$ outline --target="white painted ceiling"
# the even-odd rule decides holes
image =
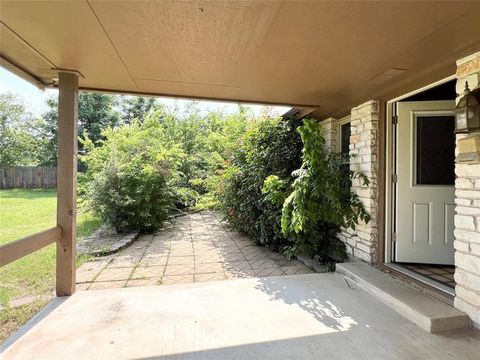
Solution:
[[[13,64],[47,85],[57,76],[52,67],[74,70],[81,72],[80,84],[81,88],[123,92],[315,107],[318,116],[340,113],[353,105],[372,98],[389,98],[455,73],[455,60],[480,49],[480,2],[352,2],[294,1],[25,1],[2,1],[0,5],[0,54],[3,62]]]

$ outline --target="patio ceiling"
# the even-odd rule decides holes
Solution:
[[[455,60],[478,49],[480,44],[480,2],[358,2],[208,1],[154,1],[148,2],[118,1],[1,1],[0,51],[3,65],[21,69],[41,83],[50,84],[57,75],[53,68],[69,69],[81,72],[80,87],[86,89],[145,94],[316,107],[316,116],[340,113],[355,104],[371,98],[397,95],[453,74],[455,70]]]

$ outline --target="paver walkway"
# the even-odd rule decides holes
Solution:
[[[210,212],[201,212],[177,218],[173,226],[153,235],[144,235],[130,247],[114,255],[83,264],[77,271],[77,290],[86,290],[199,282],[240,278],[260,277],[312,273],[312,270],[297,260],[288,260],[282,255],[255,245],[253,241],[244,235],[227,230],[217,214]]]

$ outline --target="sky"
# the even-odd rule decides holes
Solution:
[[[0,66],[0,93],[7,92],[12,92],[21,95],[25,100],[25,104],[29,111],[38,116],[40,116],[46,109],[45,100],[49,97],[54,96],[56,97],[58,93],[56,89],[47,89],[43,91],[26,81],[13,74]],[[205,112],[222,110],[227,113],[235,113],[238,109],[238,105],[234,103],[217,102],[209,101],[199,101],[201,110]],[[189,100],[168,98],[158,98],[158,101],[170,107],[177,105],[177,109],[182,110]],[[274,106],[270,106],[270,114],[280,116],[291,108],[288,107]],[[251,108],[255,115],[259,115],[266,106],[260,105],[244,105]]]

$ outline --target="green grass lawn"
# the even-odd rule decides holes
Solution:
[[[56,192],[52,190],[0,190],[0,245],[55,226],[56,222]],[[7,305],[11,300],[26,296],[48,294],[55,290],[55,243],[41,250],[0,268],[0,304]],[[30,305],[15,309],[11,309],[7,306],[4,310],[0,311],[0,342],[20,325],[27,320],[44,305],[46,301],[38,301]],[[100,221],[88,213],[80,212],[77,218],[77,236],[82,237],[91,233],[100,226]]]

